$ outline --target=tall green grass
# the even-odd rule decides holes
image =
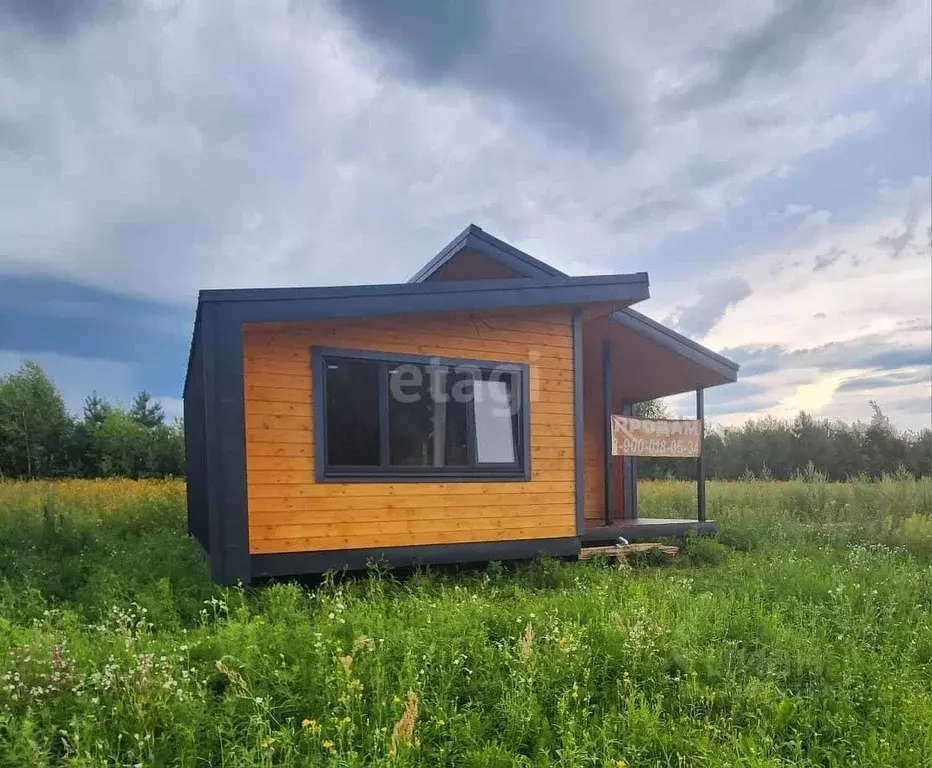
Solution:
[[[183,488],[173,483],[0,484],[0,762],[4,765],[663,766],[932,766],[932,508],[929,482],[895,481],[873,484],[739,483],[709,484],[709,510],[722,523],[719,540],[688,540],[676,565],[633,569],[603,562],[567,563],[543,559],[517,566],[399,575],[376,568],[359,577],[235,589],[213,587],[195,546],[184,537]],[[692,510],[694,486],[645,482],[640,489],[641,514],[687,516]]]

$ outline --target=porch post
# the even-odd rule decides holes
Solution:
[[[622,459],[624,519],[633,520],[638,519],[637,502],[637,470],[636,457],[626,455]],[[626,416],[633,416],[633,403],[624,400],[621,405],[621,413]]]
[[[697,459],[697,492],[698,522],[706,522],[706,512],[705,489],[706,469],[704,459],[704,391],[702,387],[696,389],[696,417],[701,423],[700,427],[701,431],[700,438],[700,453]]]
[[[613,400],[612,391],[611,356],[610,342],[606,339],[602,344],[603,392],[603,407],[604,437],[603,441],[605,486],[604,490],[605,520],[606,525],[612,525],[614,521],[614,510],[615,488],[613,467],[611,413]]]

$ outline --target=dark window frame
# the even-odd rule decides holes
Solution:
[[[527,482],[531,480],[530,442],[530,367],[524,363],[457,358],[353,349],[311,346],[315,478],[317,483],[402,482],[437,483],[456,482]],[[478,464],[445,467],[389,466],[388,408],[389,390],[387,380],[388,364],[440,365],[486,372],[491,370],[516,374],[521,399],[516,418],[515,435],[516,462],[507,464]],[[326,358],[343,358],[380,363],[379,409],[380,413],[380,467],[332,467],[327,461],[326,386]],[[470,420],[468,448],[472,462],[477,455],[474,415]]]

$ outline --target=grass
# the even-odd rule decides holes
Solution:
[[[494,563],[476,571],[417,573],[404,578],[375,568],[360,578],[328,578],[314,585],[277,584],[248,590],[213,587],[196,548],[185,536],[183,486],[176,482],[71,481],[54,484],[0,484],[0,765],[657,766],[932,766],[932,481],[873,483],[712,483],[708,509],[723,525],[718,540],[689,539],[675,565],[644,558],[625,568],[603,562],[569,563],[543,559],[511,568]],[[640,486],[642,515],[687,515],[692,511],[694,486],[659,481]]]

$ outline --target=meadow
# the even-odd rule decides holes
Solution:
[[[721,482],[708,485],[709,515],[722,525],[716,539],[689,539],[670,566],[644,557],[625,567],[603,561],[572,563],[543,559],[518,565],[398,574],[376,567],[357,577],[330,576],[315,582],[222,589],[212,585],[196,545],[185,536],[183,483],[171,481],[64,481],[56,483],[0,483],[0,765],[367,766],[932,766],[932,481],[890,478],[880,482]],[[694,515],[694,485],[659,481],[640,485],[639,500],[643,516]]]

